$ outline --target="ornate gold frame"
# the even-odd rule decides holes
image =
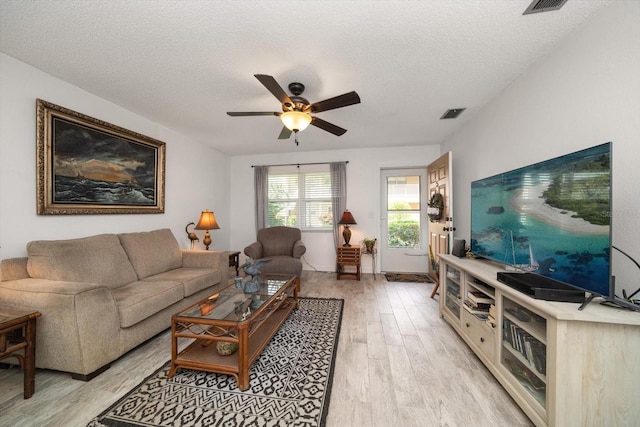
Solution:
[[[117,214],[141,214],[164,213],[165,195],[165,143],[42,100],[37,99],[37,215]]]

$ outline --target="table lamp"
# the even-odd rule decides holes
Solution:
[[[351,231],[349,225],[357,224],[352,214],[347,210],[345,210],[338,224],[344,225],[343,233],[343,237],[345,241],[343,246],[348,247],[352,246],[349,243],[351,235]]]
[[[209,230],[218,229],[220,228],[216,221],[214,213],[208,210],[206,210],[201,213],[200,219],[194,229],[201,230],[206,230],[203,241],[203,243],[208,251],[209,249],[209,245],[211,245],[212,241]]]

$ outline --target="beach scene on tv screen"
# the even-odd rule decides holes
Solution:
[[[515,265],[521,270],[534,272],[605,296],[609,294],[611,210],[611,179],[610,142],[601,145],[477,181],[472,182],[471,195],[471,243],[473,254],[509,265]]]

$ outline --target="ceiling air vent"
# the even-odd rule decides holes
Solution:
[[[465,109],[466,108],[456,108],[452,109],[448,109],[443,115],[440,119],[453,119],[458,117]]]
[[[523,15],[542,12],[552,11],[560,9],[568,0],[534,0],[525,11]]]

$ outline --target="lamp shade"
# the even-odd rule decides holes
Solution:
[[[345,210],[338,224],[343,225],[348,225],[357,224],[353,216],[350,211],[346,210]]]
[[[285,127],[294,132],[302,131],[308,127],[312,120],[311,116],[309,114],[299,111],[288,111],[280,115],[280,118],[283,123]]]
[[[208,210],[204,210],[201,214],[200,218],[195,228],[199,230],[211,230],[220,228],[216,221],[214,213]]]

